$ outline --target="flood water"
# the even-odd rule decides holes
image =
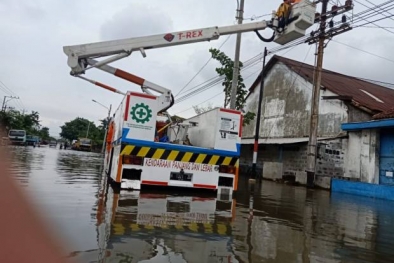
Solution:
[[[394,202],[340,194],[335,194],[322,190],[308,190],[303,187],[284,185],[266,181],[251,187],[247,180],[241,179],[237,196],[231,200],[220,200],[214,196],[198,194],[169,193],[151,190],[138,192],[126,191],[117,192],[106,184],[105,177],[101,175],[101,158],[99,154],[78,152],[45,147],[37,148],[14,147],[12,151],[15,157],[12,168],[19,183],[28,191],[37,210],[41,212],[53,234],[64,240],[66,255],[77,262],[145,262],[293,262],[394,262]]]

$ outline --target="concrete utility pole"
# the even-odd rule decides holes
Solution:
[[[112,104],[110,104],[109,108],[104,105],[101,103],[93,99],[92,100],[92,101],[107,109],[108,111],[107,123],[105,125],[105,133],[103,142],[102,147],[101,153],[103,154],[105,150],[106,140],[108,129],[108,123],[109,125],[108,120],[109,122],[112,106]]]
[[[233,73],[232,84],[230,102],[230,109],[235,109],[236,107],[236,102],[237,88],[239,72],[240,71],[239,66],[240,49],[241,43],[241,33],[237,33],[236,45],[234,62]],[[243,22],[244,2],[244,0],[240,0],[240,3],[237,10],[237,14],[236,18],[238,19],[238,24],[242,24]]]
[[[88,126],[86,134],[86,138],[88,138],[89,131],[90,125],[90,121],[88,121]]]
[[[112,105],[111,103],[108,111],[108,115],[105,129],[105,134],[103,143],[102,148],[102,149],[101,153],[104,154],[105,150],[105,148],[107,136],[109,125],[110,116],[111,112]]]
[[[344,6],[339,7],[334,5],[331,11],[327,11],[328,0],[321,0],[322,4],[322,8],[320,16],[320,25],[318,35],[309,39],[309,44],[318,43],[317,58],[314,75],[314,83],[312,94],[311,112],[310,123],[309,140],[307,152],[307,187],[314,187],[316,168],[317,145],[319,114],[320,88],[321,88],[321,77],[323,62],[323,57],[325,45],[325,40],[334,36],[346,32],[352,28],[346,23],[346,17],[342,16],[342,26],[335,28],[332,20],[329,24],[330,29],[326,32],[326,27],[328,18],[332,18],[336,15],[346,12],[353,8],[351,0],[347,0]]]
[[[309,138],[307,160],[307,186],[313,186],[314,184],[315,176],[317,143],[318,128],[319,110],[320,91],[321,81],[321,74],[323,62],[324,44],[325,39],[323,35],[325,31],[326,25],[326,16],[323,16],[320,23],[320,33],[318,43],[317,59],[316,66],[314,74],[314,83],[312,95],[311,112],[310,125]],[[327,10],[328,0],[323,0],[322,5],[322,9],[321,14],[325,14]]]
[[[4,96],[3,102],[2,105],[2,112],[5,112],[6,110],[6,103],[12,99],[19,99],[19,97],[11,96]],[[5,100],[8,98],[10,98],[9,100]]]

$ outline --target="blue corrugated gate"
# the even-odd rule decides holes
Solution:
[[[380,174],[379,183],[386,185],[394,185],[394,129],[388,129],[386,130],[382,130],[380,136]]]

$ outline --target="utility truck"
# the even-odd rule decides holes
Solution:
[[[219,108],[179,122],[172,122],[167,110],[175,103],[171,90],[120,69],[109,66],[110,63],[129,56],[133,51],[140,51],[145,58],[145,50],[215,40],[224,35],[255,31],[262,41],[284,44],[303,36],[307,28],[314,24],[315,8],[313,3],[303,0],[298,5],[297,18],[285,30],[278,34],[276,17],[269,21],[265,21],[220,27],[212,27],[140,37],[69,46],[62,48],[68,57],[68,65],[71,69],[71,75],[118,94],[122,94],[124,98],[111,119],[106,137],[105,170],[111,180],[123,189],[141,189],[142,185],[170,186],[212,189],[218,193],[231,195],[237,189],[240,148],[240,140],[242,132],[242,112],[234,110]],[[110,86],[83,76],[87,70],[95,68],[140,86],[143,93],[131,91],[124,92]],[[270,39],[263,38],[258,31],[270,28],[274,31]]]

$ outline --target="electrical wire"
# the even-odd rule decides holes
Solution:
[[[179,103],[198,94],[199,93],[204,91],[220,83],[223,77],[215,77],[207,81],[211,82],[204,82],[203,84],[195,86],[194,88],[191,88],[192,92],[186,94],[177,100],[176,103]],[[304,37],[288,43],[283,46],[271,49],[267,52],[270,54],[273,54],[281,51],[286,49],[293,48],[301,44],[305,43],[309,36],[304,36]],[[373,15],[373,17],[377,15],[369,12],[374,12],[373,8],[371,8],[362,11],[354,16],[358,18],[355,22],[365,20],[365,17]],[[251,65],[253,66],[254,63],[261,60],[264,54],[260,53],[254,57],[249,60],[252,60]],[[390,0],[375,7],[374,8],[379,7],[392,3],[394,0]],[[369,21],[368,23],[355,26],[360,27],[370,23],[376,22],[374,21]],[[382,10],[387,11],[387,8],[390,8],[391,6],[386,7]],[[385,17],[381,19],[389,18]],[[285,53],[290,51],[290,50]]]
[[[270,14],[266,14],[258,16],[253,15],[253,16],[249,18],[245,18],[242,20],[251,20],[252,21],[257,19],[260,18],[268,16],[272,16],[271,12]]]
[[[385,28],[390,29],[394,29],[394,27],[388,26],[378,26],[380,27],[374,26],[361,26],[359,27],[369,28],[380,29]]]
[[[187,83],[174,97],[176,97],[191,83],[200,73],[207,65],[212,59],[212,55],[207,61],[200,69]],[[225,41],[220,45],[218,49],[222,48],[225,43],[229,40],[232,35],[229,35]]]
[[[371,55],[385,60],[390,62],[394,63],[394,60],[390,59],[387,58],[370,52],[353,46],[340,42],[336,40],[331,40],[334,42],[348,47],[365,53]]]
[[[10,89],[0,80],[0,85],[1,83],[0,88],[2,85],[3,89],[7,90],[7,92],[8,94],[14,96],[18,96]]]
[[[16,108],[17,107],[20,111],[20,109],[24,109],[25,107],[22,101],[19,96],[6,85],[5,84],[5,83],[0,80],[0,89],[10,96],[14,96],[20,98],[12,101]]]
[[[179,98],[176,100],[178,101],[182,99],[183,99],[183,97],[187,96],[192,92],[197,91],[195,90],[200,90],[204,87],[208,85],[212,85],[212,84],[222,80],[226,77],[223,76],[216,76],[192,88],[188,89],[190,92]],[[242,71],[246,69],[249,68],[257,63],[261,61],[261,58],[258,56],[262,53],[260,53],[258,54],[244,62],[243,67],[239,70]]]
[[[383,9],[385,11],[387,11],[386,8],[390,8],[391,6],[385,6],[393,2],[393,0],[388,0],[390,1],[387,1],[378,5],[374,5],[376,6],[371,8],[371,7],[364,10],[356,14],[355,14],[351,17],[349,17],[345,15],[347,18],[348,19],[354,24],[357,22],[359,22],[362,20],[364,20],[373,16],[375,16],[375,10],[373,9],[384,7]],[[333,24],[336,25],[342,23],[341,21],[338,21]]]
[[[365,1],[372,5],[376,7],[376,4],[373,3],[368,0],[363,0]],[[393,15],[393,14],[387,11],[384,11],[387,13],[391,15]],[[380,7],[379,9],[381,9]],[[392,18],[391,20],[393,20]]]
[[[225,76],[220,76],[219,78],[215,78],[214,80],[207,84],[179,98],[175,101],[175,104],[177,104],[198,94],[221,83],[225,78]],[[260,62],[258,61],[253,64],[249,65],[248,67],[244,67],[240,70],[241,72],[246,69],[251,67]]]
[[[392,4],[383,8],[380,7],[394,2],[393,0],[390,1],[386,2],[378,6],[377,6],[367,9],[365,13],[361,12],[359,12],[363,14],[361,15],[356,15],[353,17],[357,17],[351,22],[358,27],[359,25],[355,24],[362,21],[363,20],[368,22],[362,25],[370,24],[370,23],[390,33],[394,33],[394,32],[387,29],[383,28],[379,25],[373,22],[376,22],[386,18],[392,18],[389,16],[385,16],[381,19],[380,19],[372,21],[367,20],[376,16],[376,12],[381,15],[382,15],[374,9],[379,8],[381,8],[384,12],[392,9],[394,8],[394,4]]]
[[[377,19],[373,21],[369,21],[366,23],[359,25],[357,25],[354,27],[353,28],[361,27],[365,25],[370,24],[375,22],[380,21],[384,19],[386,19],[394,16],[394,15],[393,15],[389,17],[385,17]],[[394,34],[394,32],[391,31],[386,29],[386,31],[390,32],[390,33]]]
[[[198,104],[194,105],[194,106],[178,112],[174,113],[174,115],[176,115],[180,113],[182,113],[189,110],[195,108],[193,107],[198,106],[215,98],[218,97],[218,96],[223,94],[223,92],[221,92],[217,94],[212,97],[209,98]]]
[[[374,3],[373,5],[374,7],[373,11],[374,10],[374,12],[380,15],[384,16],[385,15],[382,13],[387,12],[389,11],[383,10],[385,11],[381,12],[375,10],[374,9],[383,9],[379,7],[377,7]],[[363,4],[356,0],[353,0],[359,4],[363,5],[364,7],[371,8],[368,6]],[[383,29],[389,32],[394,33],[394,32],[387,29],[381,28]],[[394,20],[392,17],[390,17],[386,17],[392,20]],[[390,13],[389,13],[392,16],[394,15]],[[368,20],[365,21],[369,22]],[[382,27],[378,26],[380,28]]]

